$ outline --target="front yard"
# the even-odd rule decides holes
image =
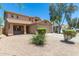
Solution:
[[[25,56],[29,55],[27,56],[38,56],[36,55],[40,56],[38,55],[43,56],[48,56],[46,55],[51,56],[63,56],[72,55],[70,56],[75,55],[79,55],[79,34],[76,34],[78,35],[71,40],[72,41],[76,43],[74,44],[69,44],[63,43],[59,40],[63,40],[64,38],[62,34],[61,34],[50,33],[46,34],[46,42],[44,46],[38,46],[31,44],[31,40],[29,39],[31,39],[33,35],[30,34],[26,35],[17,35],[6,37],[2,37],[2,39],[0,39],[0,55],[5,55],[16,56],[20,55]]]

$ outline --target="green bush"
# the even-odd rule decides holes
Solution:
[[[37,30],[38,34],[42,34],[42,35],[46,33],[46,29],[44,28],[38,28]]]
[[[44,38],[45,37],[41,35],[37,35],[37,36],[32,38],[32,43],[38,45],[43,45],[45,40]]]
[[[69,30],[63,30],[63,34],[65,35],[69,35],[73,37],[76,35],[76,31],[71,29],[67,29]]]
[[[67,29],[69,30],[63,30],[64,37],[64,41],[67,42],[71,39],[76,36],[76,31],[71,29]]]
[[[40,29],[37,29],[38,34],[32,38],[32,43],[38,45],[43,45],[45,41],[45,37],[46,29],[42,28],[38,28]]]

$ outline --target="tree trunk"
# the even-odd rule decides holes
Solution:
[[[54,28],[53,27],[54,27],[52,23],[52,31],[51,30],[52,34],[54,32]]]
[[[61,25],[59,25],[58,28],[58,32],[60,35],[61,31]]]

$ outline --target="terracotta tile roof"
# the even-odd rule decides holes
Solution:
[[[10,23],[14,23],[23,24],[31,24],[33,23],[29,21],[19,20],[12,19],[8,19],[6,20]]]

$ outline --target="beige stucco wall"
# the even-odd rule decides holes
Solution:
[[[13,24],[7,23],[4,28],[4,32],[3,30],[4,34],[9,35],[13,35]]]
[[[21,24],[9,23],[6,22],[6,24],[4,28],[4,34],[9,35],[14,35],[13,32],[13,26],[15,25],[18,26],[16,25],[20,26],[24,26],[23,31],[24,29],[24,34],[26,34],[26,25],[25,24]]]
[[[6,36],[8,33],[9,24],[6,20],[5,25],[3,29],[3,32]]]
[[[30,25],[29,29],[30,33],[35,33],[37,30],[37,28],[46,28],[46,32],[49,33],[51,33],[52,29],[52,25],[48,22],[47,23],[43,22],[39,22],[41,23],[35,24]]]
[[[13,24],[9,24],[8,35],[13,35]]]
[[[33,17],[23,16],[22,15],[18,15],[14,13],[6,13],[6,15],[7,16],[5,20],[6,20],[6,23],[5,23],[6,24],[4,29],[4,31],[6,35],[13,35],[13,25],[21,25],[21,26],[24,26],[24,34],[27,34],[27,27],[26,26],[29,26],[28,31],[29,33],[35,33],[37,31],[37,28],[40,28],[41,27],[41,28],[46,28],[47,29],[46,32],[51,32],[52,31],[52,26],[50,22],[41,21],[41,22],[37,23],[38,21],[36,21],[36,18]],[[16,22],[12,22],[11,20],[16,21]],[[37,24],[32,24],[32,23],[37,23]],[[28,24],[28,21],[29,21],[29,24]],[[12,17],[12,15],[14,16]],[[17,18],[17,16],[19,17]],[[27,22],[26,24],[25,22]],[[24,20],[24,23],[23,23]],[[8,19],[9,19],[9,20]],[[18,23],[19,22],[19,23]],[[31,25],[32,24],[32,25]]]
[[[49,23],[39,22],[41,23],[29,25],[29,29],[28,27],[29,31],[29,33],[36,33],[38,27],[39,28],[46,28],[46,32],[49,33],[51,33],[52,29],[52,25]],[[24,34],[28,34],[26,33],[27,31],[27,27],[26,26],[28,25],[18,24],[12,24],[8,23],[7,25],[6,23],[5,30],[5,34],[8,35],[13,35],[13,25],[19,25],[24,26]]]

